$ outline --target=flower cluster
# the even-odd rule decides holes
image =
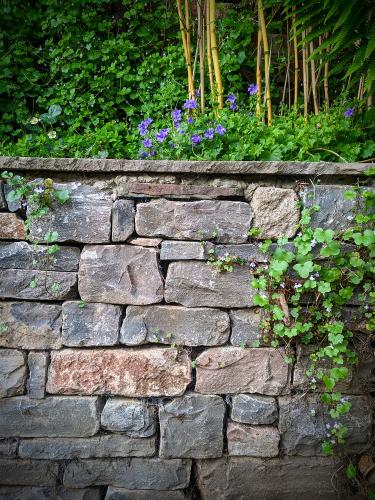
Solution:
[[[235,111],[237,108],[237,106],[235,102],[237,98],[234,94],[229,94],[227,98],[227,102],[231,103],[230,104],[229,109],[233,111]]]
[[[138,126],[139,133],[141,136],[145,136],[149,132],[148,128],[150,124],[154,121],[150,118],[147,118],[147,119],[141,122]]]
[[[354,107],[350,108],[349,108],[344,112],[344,116],[347,118],[351,118],[350,117],[354,116],[355,112],[356,111]]]
[[[185,109],[189,110],[196,109],[197,107],[197,101],[194,99],[187,99],[184,104],[183,107]]]
[[[248,88],[248,92],[250,96],[257,94],[259,89],[258,90],[258,85],[256,84],[251,83]]]

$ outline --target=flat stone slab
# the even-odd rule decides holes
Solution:
[[[188,394],[180,398],[177,398],[161,406],[159,411],[160,429],[160,456],[166,458],[215,458],[221,456],[223,452],[223,426],[225,410],[225,404],[221,397],[212,395],[206,396],[195,394]]]
[[[219,347],[208,349],[197,357],[196,362],[197,379],[195,388],[196,392],[204,394],[257,393],[268,395],[278,395],[289,391],[289,366],[283,361],[284,353],[282,349],[264,348],[245,349],[234,347]]]
[[[220,245],[215,245],[214,249],[216,257],[222,257],[228,254],[234,256],[239,257],[249,262],[265,263],[269,261],[269,255],[260,251],[259,244],[251,243],[243,244],[236,245],[232,244]]]
[[[138,203],[135,224],[137,233],[142,236],[161,236],[174,239],[206,240],[214,238],[223,243],[241,243],[247,241],[247,233],[250,226],[251,218],[250,206],[245,202],[223,201],[210,201],[206,200],[193,202],[179,202],[162,199],[158,199],[145,203]]]
[[[169,490],[182,489],[188,486],[190,479],[191,461],[179,459],[167,460],[155,458],[151,459],[134,458],[130,459],[117,459],[105,460],[101,459],[93,460],[83,460],[76,462],[69,463],[66,468],[64,475],[63,482],[66,487],[79,488],[95,485],[110,485],[114,487],[125,487],[131,490],[145,489],[148,490]]]
[[[53,394],[99,394],[119,395],[131,397],[166,396],[182,395],[191,380],[190,361],[186,353],[179,353],[177,349],[165,348],[146,348],[134,350],[124,348],[122,349],[73,350],[68,349],[52,353],[46,392]]]
[[[89,500],[101,500],[100,488],[72,489],[67,489],[61,486],[55,487],[37,487],[31,486],[27,487],[13,486],[0,486],[0,497],[9,500]]]
[[[27,391],[30,398],[41,399],[45,397],[45,390],[47,374],[48,360],[49,356],[47,352],[30,352],[28,355],[28,362],[29,376],[27,386]]]
[[[10,438],[8,439],[0,439],[0,457],[14,457],[17,455],[18,441],[16,438]]]
[[[21,437],[84,437],[93,435],[99,430],[99,420],[98,397],[49,397],[41,400],[31,399],[25,395],[5,399],[1,402],[0,423],[0,437],[16,436]]]
[[[133,200],[126,200],[120,199],[113,202],[112,215],[112,241],[118,242],[127,240],[131,236],[134,231],[134,226],[135,208]]]
[[[27,373],[26,366],[25,357],[23,353],[19,351],[10,349],[0,349],[0,398],[4,398],[24,393],[24,391]]]
[[[100,246],[85,246],[82,252],[79,273],[79,291],[82,299],[88,302],[102,302],[106,303],[142,305],[160,302],[163,297],[163,281],[158,266],[156,249],[129,245],[102,245]]]
[[[156,418],[155,407],[149,406],[144,402],[137,399],[119,398],[109,398],[106,402],[101,414],[101,427],[106,430],[123,433],[131,437],[140,437],[142,438],[152,436],[156,431]]]
[[[176,302],[188,307],[212,307],[237,308],[250,307],[253,303],[253,298],[256,292],[250,285],[250,281],[252,277],[250,270],[242,266],[234,267],[233,272],[218,272],[214,266],[201,262],[182,261],[169,264],[165,286],[165,299],[167,303]]]
[[[162,241],[162,239],[158,238],[137,238],[139,237],[128,240],[130,241],[127,242],[132,245],[148,247],[158,247]]]
[[[23,220],[19,218],[16,214],[4,212],[5,213],[0,213],[0,239],[7,240],[22,240],[26,238],[26,231],[24,225]]]
[[[231,419],[237,422],[249,424],[272,424],[278,419],[278,410],[276,400],[275,398],[267,396],[252,394],[237,394],[232,397]]]
[[[207,260],[208,256],[208,251],[213,249],[214,245],[209,242],[203,242],[175,241],[163,241],[161,245],[160,258],[162,260]]]
[[[228,451],[229,456],[247,456],[267,458],[268,457],[276,457],[279,453],[279,447],[280,436],[276,427],[266,425],[258,426],[248,425],[229,421],[227,429]]]
[[[35,486],[52,486],[56,484],[59,468],[58,464],[50,461],[32,460],[25,460],[3,459],[0,458],[0,476],[2,485],[6,485]]]
[[[187,308],[180,306],[128,306],[125,318],[121,328],[120,342],[127,345],[137,345],[149,342],[193,346],[210,346],[223,344],[228,340],[230,327],[228,314],[217,309],[209,308]]]
[[[65,346],[111,346],[118,343],[120,324],[122,309],[120,306],[97,303],[91,303],[83,304],[78,301],[69,301],[62,304],[62,316],[63,320],[62,331],[62,341]]]
[[[0,324],[4,325],[0,333],[0,347],[7,347],[25,349],[57,349],[62,346],[61,339],[61,306],[59,305],[34,302],[5,302],[0,302]]]
[[[105,500],[186,500],[191,497],[187,497],[183,491],[175,490],[177,491],[154,491],[150,492],[149,490],[129,490],[125,488],[116,488],[109,486],[106,493]]]
[[[160,183],[150,182],[146,183],[142,182],[126,182],[124,187],[126,192],[135,196],[145,196],[154,197],[167,196],[177,198],[205,198],[212,199],[223,197],[243,197],[243,188],[239,187],[214,186],[210,185],[184,184]]]
[[[244,309],[234,309],[230,311],[231,331],[230,343],[235,346],[244,347],[242,346],[251,347],[255,341],[258,345],[262,344],[262,332],[260,326],[260,324],[263,319],[263,311],[259,308],[248,308]]]

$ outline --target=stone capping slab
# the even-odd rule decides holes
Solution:
[[[145,160],[66,158],[8,157],[0,155],[0,170],[48,171],[59,172],[97,172],[101,173],[116,172],[146,172],[169,173],[234,174],[289,175],[337,175],[344,176],[361,175],[374,164],[366,163],[304,162],[282,161],[195,161]]]

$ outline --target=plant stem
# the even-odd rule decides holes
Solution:
[[[263,0],[258,0],[258,19],[263,41],[264,53],[265,79],[265,86],[267,113],[267,120],[269,127],[272,123],[272,110],[270,88],[270,54],[267,33],[264,13],[263,4]]]
[[[259,119],[261,115],[261,105],[262,85],[261,62],[261,50],[262,34],[260,29],[258,30],[257,45],[256,70],[256,83],[258,88],[257,99],[256,111],[256,115],[257,115]]]
[[[217,93],[218,105],[219,109],[223,109],[223,89],[220,68],[218,53],[217,45],[216,30],[216,4],[215,0],[208,0],[209,4],[209,15],[210,13],[209,22],[209,27],[211,43],[211,51],[215,77],[217,89]]]

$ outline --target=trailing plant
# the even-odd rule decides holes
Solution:
[[[228,253],[222,256],[217,256],[214,249],[211,249],[207,251],[208,257],[207,262],[215,267],[218,272],[232,272],[235,265],[242,266],[246,264],[246,260],[243,259],[235,255],[231,255]]]

